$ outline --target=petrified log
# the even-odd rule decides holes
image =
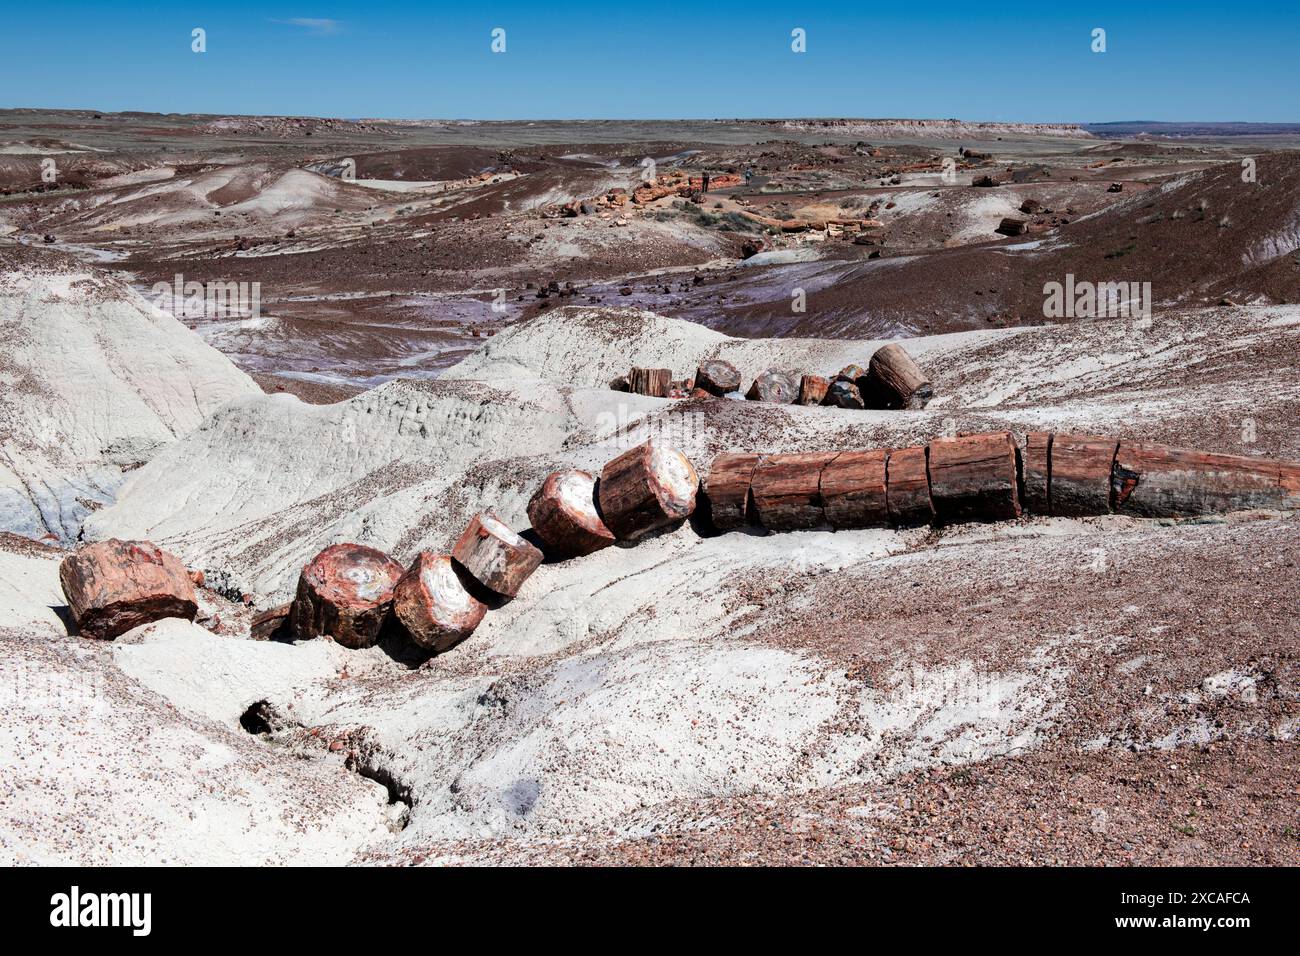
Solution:
[[[924,446],[895,449],[889,452],[886,464],[887,492],[887,504],[890,522],[897,525],[929,524],[933,519],[934,513],[930,492],[926,456],[927,450]]]
[[[291,611],[291,629],[295,639],[309,639],[326,635],[347,648],[363,648],[374,644],[391,609],[393,590],[403,573],[402,566],[377,549],[353,543],[345,543],[328,546],[306,565],[300,575],[296,596]]]
[[[662,368],[645,368],[633,367],[628,375],[629,389],[632,393],[655,397],[667,397],[671,382],[671,370]]]
[[[448,556],[426,551],[419,553],[395,588],[393,604],[394,613],[416,644],[438,654],[449,650],[470,636],[486,614],[487,606],[472,595],[462,576],[465,572]]]
[[[695,378],[695,386],[717,396],[722,396],[739,390],[741,386],[741,374],[732,363],[718,359],[711,359],[699,364]]]
[[[257,614],[252,620],[249,634],[253,640],[265,641],[272,640],[281,640],[287,638],[290,633],[290,621],[292,606],[292,601]]]
[[[673,447],[651,440],[627,451],[604,465],[597,488],[599,511],[607,526],[620,540],[629,540],[689,516],[695,508],[698,480],[694,467],[685,455]]]
[[[774,369],[767,369],[754,380],[746,394],[747,400],[789,404],[795,400],[799,392],[798,379],[789,373]]]
[[[613,543],[614,535],[600,518],[596,504],[596,478],[588,472],[576,469],[565,469],[551,473],[529,502],[527,512],[533,528],[545,544],[547,552],[561,558],[575,557],[589,554]]]
[[[871,358],[869,365],[867,394],[863,397],[886,408],[909,409],[923,408],[933,395],[931,383],[914,361],[900,345],[892,343],[877,350]]]
[[[827,393],[823,404],[835,407],[860,410],[865,408],[863,397],[858,385],[850,381],[841,379],[832,384]]]
[[[801,405],[810,406],[821,405],[826,397],[831,384],[827,377],[805,374],[801,378],[797,403]]]
[[[1029,432],[1027,437],[1022,459],[1023,508],[1028,512],[1043,515],[1051,515],[1049,492],[1050,452],[1053,436],[1047,432]]]
[[[1027,229],[1027,221],[1022,219],[1010,217],[1007,217],[1002,219],[995,232],[1008,236],[1018,236],[1024,234]]]
[[[759,522],[768,530],[780,532],[821,527],[826,522],[820,489],[822,469],[838,452],[780,454],[765,457],[754,470],[751,482],[753,506]]]
[[[869,527],[888,524],[889,519],[886,488],[886,463],[889,452],[885,449],[841,452],[825,465],[820,478],[820,492],[827,522],[837,530]]]
[[[1013,519],[1021,514],[1018,497],[1017,450],[1010,432],[998,432],[932,440],[928,446],[928,464],[931,497],[938,523]]]
[[[762,456],[748,453],[724,453],[714,459],[709,473],[702,483],[702,491],[710,507],[712,524],[717,530],[726,531],[745,526],[751,517],[750,510],[750,486],[753,473]]]
[[[177,617],[193,620],[197,613],[195,592],[185,565],[176,557],[147,541],[125,541],[111,539],[82,547],[62,560],[59,569],[59,578],[73,619],[82,635],[102,639],[112,639],[137,626],[168,617]]]
[[[1051,439],[1050,456],[1049,506],[1051,515],[1074,517],[1104,515],[1110,512],[1111,481],[1118,440],[1104,436],[1057,433]]]
[[[494,593],[513,598],[526,580],[543,561],[543,553],[506,525],[491,509],[475,515],[452,549],[452,556],[475,580]]]
[[[835,377],[835,381],[847,381],[857,384],[867,376],[867,370],[856,364],[850,364],[839,371]]]
[[[1211,454],[1193,450],[1146,443],[1120,442],[1116,455],[1112,482],[1113,506],[1117,512],[1147,517],[1168,517],[1191,516],[1260,508],[1286,508],[1288,499],[1294,501],[1294,490],[1289,494],[1284,474],[1293,469],[1295,464],[1240,456]]]

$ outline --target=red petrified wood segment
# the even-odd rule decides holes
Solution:
[[[698,482],[695,469],[685,455],[670,446],[651,440],[629,450],[606,464],[602,472],[597,490],[600,513],[607,526],[619,539],[628,540],[687,517],[694,511]]]
[[[701,488],[710,506],[712,523],[716,529],[724,531],[745,526],[749,520],[750,483],[753,473],[761,458],[758,454],[725,453],[715,458],[710,471]]]
[[[517,534],[489,509],[476,515],[453,547],[452,556],[472,577],[489,590],[505,597],[514,597],[522,585],[543,561],[542,552]]]
[[[111,539],[82,547],[61,561],[59,578],[73,618],[83,636],[112,639],[137,626],[168,617],[195,619],[197,608],[194,588],[186,568],[178,558],[146,541],[125,541]]]
[[[588,472],[576,469],[566,469],[552,473],[529,502],[527,512],[533,528],[545,544],[548,553],[561,558],[586,555],[614,543],[614,534],[599,517],[595,500],[596,478]]]
[[[1283,478],[1284,472],[1295,464],[1248,457],[1214,454],[1154,444],[1121,442],[1116,456],[1113,482],[1114,506],[1117,512],[1147,517],[1178,517],[1259,508],[1286,508],[1287,494]]]
[[[1049,456],[1053,435],[1046,432],[1029,432],[1027,438],[1022,458],[1023,498],[1023,506],[1026,511],[1041,515],[1051,514],[1049,503]]]
[[[797,403],[806,406],[821,405],[831,384],[826,377],[804,374],[801,379]]]
[[[1015,442],[1009,432],[998,432],[934,440],[928,445],[930,490],[937,520],[942,523],[1012,519],[1020,515]]]
[[[889,520],[886,491],[886,463],[888,451],[884,449],[865,451],[848,451],[837,454],[824,468],[821,476],[820,491],[827,523],[838,530],[885,525]]]
[[[630,372],[628,378],[630,391],[634,393],[654,397],[668,397],[671,380],[671,370],[664,368],[655,369],[634,367]]]
[[[1102,436],[1055,433],[1052,440],[1050,456],[1050,515],[1077,517],[1109,514],[1110,508],[1111,477],[1118,440]],[[1026,509],[1033,511],[1039,509],[1029,503],[1027,486]],[[1026,462],[1026,485],[1028,486],[1028,466]]]
[[[292,601],[257,614],[252,620],[250,628],[250,635],[253,640],[278,640],[288,636],[289,630]]]
[[[931,383],[915,362],[900,345],[894,343],[882,347],[874,353],[869,363],[867,394],[863,398],[888,408],[910,409],[923,408],[933,395]]]
[[[776,369],[769,369],[760,374],[751,385],[746,394],[748,400],[788,404],[794,402],[799,392],[798,377]]]
[[[348,648],[362,648],[374,644],[391,608],[393,589],[403,573],[402,567],[382,552],[359,544],[345,543],[327,547],[305,566],[300,576],[297,592],[291,611],[291,629],[296,640],[327,636]]]
[[[695,386],[715,395],[721,396],[739,390],[741,385],[741,375],[733,364],[724,360],[713,359],[699,364],[695,379]]]
[[[926,463],[926,448],[922,446],[890,450],[886,464],[887,488],[887,505],[891,523],[899,525],[928,524],[934,519],[934,512],[931,500]]]
[[[773,455],[764,458],[754,471],[751,483],[753,503],[758,519],[763,526],[772,531],[787,531],[820,527],[826,523],[820,489],[822,468],[838,454],[834,452],[818,453]]]
[[[439,653],[449,650],[470,636],[482,620],[488,608],[469,592],[459,570],[449,556],[424,551],[420,553],[397,585],[393,603],[394,613],[416,644],[426,649]]]

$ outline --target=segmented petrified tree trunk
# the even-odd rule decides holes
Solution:
[[[470,636],[482,620],[487,610],[487,606],[472,595],[462,575],[467,574],[448,556],[425,551],[419,553],[394,590],[393,612],[415,643],[427,650],[439,653],[449,650]]]
[[[820,489],[822,469],[837,455],[834,451],[825,453],[781,454],[765,457],[755,469],[751,481],[751,491],[755,512],[762,526],[772,531],[787,531],[816,528],[826,524]]]
[[[748,453],[726,453],[715,457],[708,475],[702,482],[702,492],[709,505],[712,525],[718,530],[725,531],[745,526],[750,520],[750,486],[753,473],[762,456]]]
[[[869,363],[867,399],[886,408],[903,409],[914,409],[923,408],[933,396],[932,385],[916,363],[900,345],[893,343],[876,350]]]
[[[551,473],[529,503],[527,511],[533,529],[545,544],[547,553],[559,558],[566,558],[586,555],[612,544],[615,539],[613,533],[600,518],[596,502],[596,478],[589,473],[578,469],[565,469]]]
[[[377,549],[353,543],[329,545],[305,566],[300,576],[296,595],[291,611],[291,629],[295,639],[308,639],[325,636],[346,647],[361,648],[374,644],[391,609],[393,590],[403,573],[402,566]]]
[[[1023,507],[1027,512],[1043,515],[1051,515],[1049,495],[1050,453],[1053,435],[1047,432],[1029,432],[1027,436],[1022,458]]]
[[[894,449],[889,452],[886,464],[887,482],[887,503],[890,522],[897,525],[929,524],[935,516],[931,500],[925,446]]]
[[[452,556],[473,578],[490,591],[506,597],[514,597],[523,584],[543,561],[542,552],[517,534],[494,513],[488,510],[479,513],[473,518],[452,549]]]
[[[1002,520],[1018,517],[1021,511],[1018,495],[1017,448],[1010,433],[999,432],[933,440],[928,447],[928,464],[931,497],[937,520],[941,523]]]
[[[830,387],[827,393],[823,404],[830,406],[848,409],[860,410],[865,408],[865,402],[858,386],[850,381],[841,379],[834,382]]]
[[[885,449],[841,452],[825,465],[821,475],[820,489],[826,520],[835,530],[841,530],[886,525],[889,521],[886,487],[886,463],[889,452]]]
[[[1103,515],[1110,513],[1111,482],[1118,440],[1104,436],[1058,433],[1052,436],[1050,451],[1050,474],[1049,493],[1050,515],[1077,517]],[[1026,487],[1029,473],[1026,469]]]
[[[629,450],[606,464],[600,477],[597,492],[600,513],[607,527],[621,540],[630,540],[689,516],[695,508],[698,480],[695,469],[685,455],[673,447],[651,440]]]
[[[739,390],[741,386],[741,374],[732,363],[718,359],[711,359],[699,364],[695,379],[695,386],[717,396],[722,396]]]
[[[1284,478],[1287,468],[1274,460],[1208,453],[1147,443],[1120,442],[1115,461],[1112,490],[1114,507],[1117,512],[1145,517],[1167,517],[1190,516],[1260,508],[1284,508],[1288,497],[1287,483]]]
[[[774,369],[767,369],[754,380],[746,394],[748,400],[788,404],[794,402],[799,393],[798,377],[786,372]]]
[[[806,406],[812,406],[821,405],[825,399],[831,384],[830,380],[822,376],[804,374],[801,378],[797,403]]]
[[[59,568],[59,578],[73,619],[82,635],[102,639],[112,639],[137,626],[168,617],[177,617],[193,620],[198,612],[194,588],[186,567],[178,558],[147,541],[125,541],[111,539],[81,547],[62,561]]]
[[[662,368],[645,368],[633,367],[628,376],[629,388],[631,392],[652,397],[667,397],[670,389],[671,379],[671,370]]]

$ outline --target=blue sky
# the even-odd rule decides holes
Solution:
[[[484,5],[392,2],[337,3],[308,0],[254,3],[160,4],[105,1],[90,3],[8,3],[0,36],[0,105],[175,112],[502,119],[817,116],[908,116],[1020,121],[1203,120],[1300,122],[1300,2],[1152,2],[1097,3],[1037,2],[805,3],[525,3],[503,0]],[[206,29],[207,53],[191,52],[191,29]],[[807,32],[807,53],[791,52],[791,29]],[[491,53],[491,30],[506,30],[506,53]],[[1091,52],[1091,31],[1106,29],[1107,52]]]

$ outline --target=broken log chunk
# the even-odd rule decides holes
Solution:
[[[1280,479],[1280,507],[1284,510],[1293,510],[1300,509],[1300,461],[1281,460],[1279,464]]]
[[[751,492],[756,518],[765,529],[777,532],[816,528],[826,524],[820,489],[822,469],[839,453],[778,454],[765,457],[754,470],[751,482]]]
[[[59,578],[72,616],[81,635],[100,639],[112,639],[138,626],[171,616],[193,620],[198,612],[194,587],[184,564],[175,556],[146,541],[127,541],[110,539],[81,547],[63,559],[59,567]]]
[[[932,440],[928,446],[928,465],[931,497],[937,522],[946,524],[970,521],[1010,520],[1021,514],[1018,493],[1017,448],[1010,432],[997,432]]]
[[[801,377],[797,404],[807,406],[821,405],[826,397],[831,384],[826,377],[806,374]]]
[[[604,465],[597,487],[599,511],[607,527],[621,540],[630,540],[689,516],[695,508],[699,477],[689,459],[677,449],[654,440],[650,440],[627,451]]]
[[[1116,455],[1112,480],[1112,506],[1116,512],[1150,518],[1194,516],[1260,508],[1279,509],[1287,507],[1282,464],[1267,459],[1215,454],[1148,443],[1120,442]]]
[[[834,382],[829,389],[822,404],[828,406],[849,409],[860,410],[866,408],[859,386],[850,381],[841,379]]]
[[[759,454],[743,453],[724,453],[714,459],[709,473],[702,483],[702,492],[709,505],[713,527],[721,531],[733,530],[750,523],[750,486],[753,473],[761,458]]]
[[[296,640],[328,637],[343,646],[355,649],[373,646],[390,612],[394,588],[404,572],[402,566],[380,551],[360,544],[344,543],[326,547],[302,569],[291,613],[291,631]]]
[[[926,457],[927,449],[923,446],[890,450],[886,461],[887,503],[890,523],[897,525],[931,524],[935,516],[931,499]]]
[[[1110,514],[1111,481],[1118,439],[1094,435],[1058,433],[1053,436],[1050,449],[1049,513],[1057,516],[1078,517]]]
[[[496,594],[506,597],[514,597],[523,584],[542,562],[543,553],[515,532],[490,509],[476,514],[452,548],[452,557],[481,585]]]
[[[290,622],[292,601],[260,613],[253,618],[250,628],[250,637],[254,640],[265,641],[290,639]]]
[[[615,536],[600,518],[596,503],[596,478],[589,473],[578,469],[563,469],[550,474],[528,504],[527,511],[532,527],[545,545],[547,554],[560,558],[569,558],[590,554],[613,543]]]
[[[835,381],[847,381],[857,384],[868,375],[867,370],[856,364],[850,364],[839,371],[835,377]]]
[[[747,400],[788,404],[794,402],[799,393],[798,377],[776,369],[768,369],[759,375],[751,385],[745,396]]]
[[[668,397],[671,381],[671,370],[663,368],[645,368],[633,367],[628,375],[629,389],[632,393],[653,397]]]
[[[722,396],[739,390],[741,386],[741,374],[732,363],[717,358],[700,363],[695,378],[695,386],[703,389],[713,395]]]
[[[994,231],[1000,234],[1013,237],[1024,234],[1027,230],[1028,224],[1026,220],[1011,217],[1007,217],[1002,219],[999,225]]]
[[[827,522],[836,530],[842,530],[886,525],[889,521],[886,487],[886,464],[888,452],[885,448],[865,451],[847,451],[837,454],[823,469],[820,482],[820,492]]]
[[[451,649],[471,635],[486,614],[487,606],[471,594],[465,571],[454,562],[450,556],[424,551],[418,554],[395,588],[393,604],[394,614],[415,643],[426,650],[441,653]]]
[[[933,396],[932,385],[916,363],[900,345],[892,343],[877,350],[870,360],[867,381],[867,389],[863,397],[874,405],[892,409],[922,409]]]
[[[1028,512],[1041,515],[1051,515],[1049,496],[1050,452],[1053,435],[1047,432],[1029,432],[1027,436],[1022,458],[1023,508]]]

